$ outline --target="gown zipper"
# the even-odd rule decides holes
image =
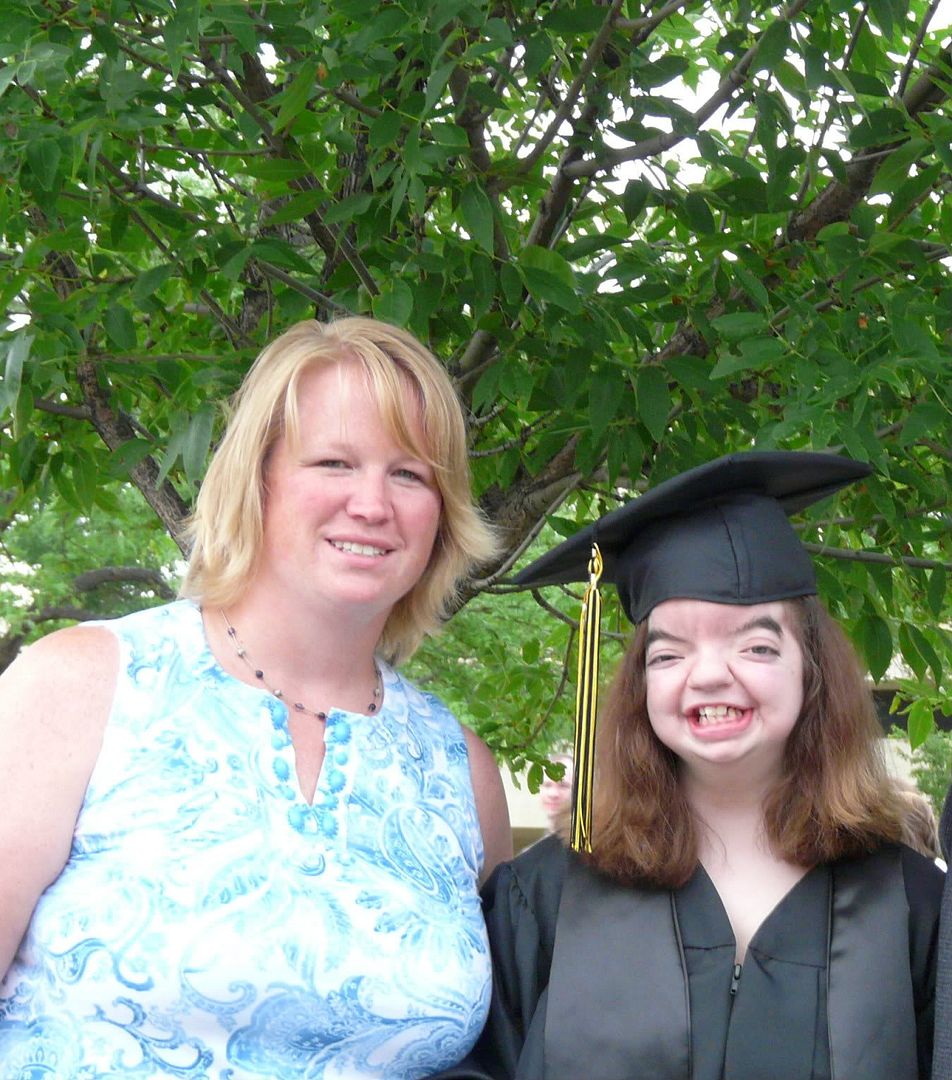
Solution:
[[[740,979],[742,972],[742,965],[736,962],[733,968],[730,986],[730,994],[732,998],[736,996]]]

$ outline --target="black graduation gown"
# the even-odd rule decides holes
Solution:
[[[494,960],[494,990],[489,1022],[472,1059],[447,1077],[529,1080],[570,1080],[597,1076],[606,1080],[831,1080],[831,999],[844,1003],[829,959],[847,948],[863,950],[867,927],[850,944],[849,925],[863,926],[862,912],[851,912],[846,898],[835,909],[834,892],[848,893],[840,864],[813,868],[781,901],[752,938],[739,980],[734,978],[734,937],[718,894],[702,868],[676,893],[621,889],[592,874],[551,837],[497,870],[484,891],[484,905]],[[929,1076],[938,914],[944,875],[931,861],[906,848],[888,848],[884,855],[849,861],[849,872],[862,879],[897,868],[893,908],[901,907],[900,933],[868,940],[869,956],[854,957],[848,1005],[836,1014],[852,1045],[842,1059],[876,1061],[875,1069],[887,1077]],[[563,943],[589,933],[563,932],[576,916],[569,903],[562,905],[558,984],[550,1001],[549,980],[566,876],[581,878],[581,889],[566,886],[566,895],[590,899],[600,888],[608,889],[595,935],[580,951]],[[634,897],[647,906],[658,932],[632,940],[631,925],[619,930]],[[881,1017],[884,1000],[909,1019],[884,1038]],[[670,1033],[661,1033],[664,1046],[655,1057],[648,1029],[668,1023]],[[683,975],[666,981],[658,974],[678,955]],[[848,933],[832,937],[833,911]],[[865,1080],[856,1065],[853,1076],[836,1076],[832,1080]],[[684,1028],[683,1047],[674,1032]],[[870,1031],[861,1030],[868,1015]]]

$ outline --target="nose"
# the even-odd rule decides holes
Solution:
[[[374,472],[366,471],[355,474],[354,483],[347,502],[347,511],[351,516],[368,522],[377,523],[386,521],[391,517],[392,507],[386,477]]]
[[[701,689],[708,689],[714,687],[722,687],[733,682],[734,677],[727,655],[722,650],[715,648],[700,649],[693,658],[688,676],[688,683],[692,688]]]

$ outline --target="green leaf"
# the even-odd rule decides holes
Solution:
[[[925,660],[917,648],[912,634],[910,624],[903,622],[899,624],[898,637],[899,647],[903,658],[921,682],[925,679],[927,665]]]
[[[693,355],[679,355],[666,358],[664,362],[665,369],[676,382],[687,389],[702,391],[710,388],[710,366],[707,358]]]
[[[740,344],[740,353],[748,369],[752,371],[757,371],[773,365],[784,358],[788,351],[788,346],[783,340],[774,336],[760,336],[744,340]]]
[[[754,70],[759,71],[775,69],[783,59],[790,41],[790,25],[787,21],[779,19],[770,24],[760,38],[754,62]]]
[[[885,107],[871,113],[852,128],[849,137],[849,144],[855,148],[863,148],[887,142],[906,132],[906,117],[900,110],[890,107]]]
[[[6,90],[16,77],[17,73],[17,67],[12,64],[8,64],[0,69],[0,97],[2,97]]]
[[[20,330],[8,344],[3,380],[0,384],[0,411],[8,409],[13,413],[20,393],[23,368],[30,355],[35,334]]]
[[[947,572],[941,567],[937,567],[928,572],[927,577],[926,593],[929,607],[935,617],[939,618],[942,613],[947,584]]]
[[[937,432],[949,430],[950,422],[950,413],[937,403],[917,403],[909,412],[899,438],[899,445],[907,447],[922,439],[933,437]]]
[[[672,404],[667,378],[663,370],[656,365],[639,367],[635,382],[635,400],[637,413],[654,440],[660,443],[666,433]]]
[[[373,203],[373,195],[367,191],[349,196],[330,206],[324,214],[325,223],[332,224],[349,223],[367,212]]]
[[[368,144],[371,149],[389,149],[395,144],[404,122],[404,117],[395,110],[388,110],[383,112],[370,123],[368,134]]]
[[[634,222],[645,208],[649,197],[653,192],[651,185],[640,179],[635,178],[628,181],[622,199],[622,206],[626,219],[630,223]]]
[[[135,302],[140,303],[155,295],[173,274],[176,268],[171,264],[164,264],[148,269],[139,275],[131,291],[131,297]]]
[[[538,269],[556,277],[570,288],[576,289],[576,281],[574,272],[570,264],[556,251],[537,245],[529,245],[519,253],[519,264],[524,269]]]
[[[941,684],[943,667],[941,660],[925,633],[918,627],[910,624],[910,633],[918,651],[928,664],[931,670],[936,684]]]
[[[534,795],[537,795],[539,791],[544,778],[544,771],[542,765],[538,762],[533,762],[528,771],[527,776],[527,784],[529,792]]]
[[[917,700],[912,703],[907,714],[907,733],[911,749],[913,750],[922,745],[934,729],[934,721],[933,710],[927,701]]]
[[[491,256],[494,252],[494,240],[493,209],[490,201],[477,180],[468,183],[461,193],[460,206],[465,228],[476,243]]]
[[[434,108],[442,96],[450,77],[458,63],[454,60],[443,64],[432,72],[427,81],[427,87],[422,116],[428,115]]]
[[[315,87],[317,68],[317,61],[310,60],[303,64],[289,85],[273,99],[281,104],[274,125],[276,133],[287,129],[305,108]]]
[[[197,486],[203,476],[209,451],[214,423],[214,410],[211,405],[200,407],[192,417],[185,431],[181,449],[182,458],[186,477],[190,483]]]
[[[300,221],[313,211],[319,209],[327,199],[327,194],[321,190],[313,189],[292,196],[285,205],[281,207],[268,217],[267,222],[270,226]]]
[[[132,438],[122,443],[109,455],[109,470],[111,475],[125,479],[128,475],[152,450],[151,444],[145,439]]]
[[[406,326],[410,319],[413,309],[413,293],[409,285],[401,279],[393,279],[381,293],[373,298],[372,305],[373,312],[375,317],[398,326]]]
[[[855,69],[850,69],[845,77],[851,85],[853,90],[857,94],[861,94],[883,98],[889,98],[889,89],[882,81],[870,75]]]
[[[581,4],[568,7],[552,8],[543,21],[543,26],[558,33],[571,34],[585,34],[598,30],[601,26],[605,19],[604,9],[594,5]]]
[[[763,314],[755,312],[735,312],[714,318],[711,324],[721,338],[731,341],[738,341],[744,338],[764,333],[767,328],[766,320]]]
[[[769,296],[761,281],[752,273],[742,266],[735,264],[732,268],[732,273],[736,279],[751,299],[755,301],[760,308],[767,308],[769,304]]]
[[[892,0],[869,0],[870,11],[875,22],[888,40],[893,40],[893,21],[894,13]]]
[[[635,68],[634,77],[636,84],[645,89],[656,88],[684,74],[691,66],[687,58],[680,56],[669,54],[656,61]]]
[[[742,353],[723,350],[718,350],[718,359],[710,371],[709,378],[713,380],[724,379],[748,370],[748,360]]]
[[[897,189],[891,202],[887,216],[888,224],[894,224],[911,206],[915,204],[938,183],[943,175],[943,166],[942,162],[937,162],[905,180]]]
[[[616,373],[602,369],[594,373],[589,392],[589,415],[591,430],[597,436],[602,436],[618,412],[621,402],[621,387]]]
[[[698,192],[690,192],[685,197],[682,204],[685,218],[687,222],[692,228],[701,233],[710,234],[714,233],[716,226],[714,218],[703,195]]]
[[[55,187],[61,156],[61,149],[58,141],[51,138],[45,138],[30,141],[26,148],[26,158],[31,170],[42,188],[51,192]]]
[[[109,339],[118,350],[129,351],[134,349],[137,341],[135,325],[130,312],[124,307],[117,305],[111,305],[103,312],[103,326]]]
[[[877,683],[885,673],[892,659],[893,644],[890,629],[885,620],[872,612],[861,617],[857,626],[857,632],[863,654],[873,680]]]
[[[523,278],[530,294],[538,300],[553,304],[572,314],[578,314],[582,309],[582,304],[576,292],[565,284],[562,279],[549,271],[528,266],[522,269]]]

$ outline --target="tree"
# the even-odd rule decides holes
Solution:
[[[253,6],[216,0],[14,0],[5,9],[0,87],[0,294],[13,318],[2,338],[2,487],[15,515],[54,493],[81,516],[130,482],[176,539],[218,427],[214,401],[231,392],[261,344],[295,318],[365,311],[411,328],[446,361],[470,415],[476,492],[503,537],[503,555],[471,592],[482,607],[548,520],[557,533],[685,466],[749,445],[843,449],[876,465],[875,478],[812,516],[807,539],[823,551],[822,594],[852,631],[878,679],[896,652],[904,658],[914,738],[923,736],[933,706],[949,701],[949,496],[952,462],[947,435],[952,404],[952,126],[949,35],[930,26],[935,2],[794,0],[786,5],[675,0],[659,3],[342,0],[277,0]],[[561,678],[561,652],[552,644],[550,699]]]

